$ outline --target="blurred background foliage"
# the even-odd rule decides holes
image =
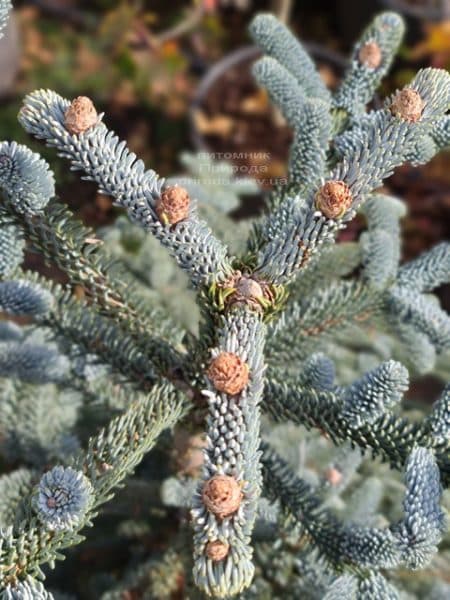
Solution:
[[[217,153],[232,152],[238,170],[246,175],[252,166],[259,173],[258,151],[269,153],[264,188],[284,174],[290,133],[263,93],[253,84],[249,69],[254,56],[230,58],[250,43],[245,29],[253,14],[260,10],[271,10],[286,20],[302,40],[313,41],[312,50],[328,83],[337,82],[345,65],[345,56],[354,38],[373,14],[387,6],[402,11],[408,22],[408,35],[390,78],[384,83],[381,95],[405,83],[418,68],[424,64],[450,68],[450,20],[444,0],[380,0],[371,2],[311,0],[197,0],[191,1],[131,0],[17,0],[15,19],[0,47],[0,69],[1,138],[25,141],[25,135],[15,120],[23,95],[39,87],[49,87],[68,97],[84,94],[92,97],[98,108],[107,114],[107,121],[147,163],[165,176],[180,171],[179,154],[190,148]],[[411,258],[441,239],[450,238],[449,154],[443,154],[421,169],[402,168],[391,180],[392,191],[406,199],[410,207],[410,216],[405,222],[405,257]],[[52,151],[44,150],[56,169],[60,195],[90,224],[101,225],[111,222],[115,214],[109,200],[96,194],[93,187],[76,179],[56,160]],[[257,212],[262,207],[257,194],[247,200],[238,215]]]

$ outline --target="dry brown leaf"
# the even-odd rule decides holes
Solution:
[[[416,45],[410,52],[410,57],[415,60],[420,59],[430,54],[441,53],[450,54],[450,19],[436,24],[429,24],[425,27],[426,35],[425,40]]]
[[[269,104],[267,92],[261,89],[254,94],[246,97],[242,100],[240,104],[240,108],[244,113],[253,114],[265,114],[268,108]]]
[[[232,131],[234,126],[233,119],[225,115],[216,115],[212,117],[206,116],[200,109],[194,112],[194,117],[196,126],[200,132],[205,135],[217,135],[220,137],[228,137]]]

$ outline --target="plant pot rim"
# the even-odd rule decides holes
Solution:
[[[197,88],[196,92],[191,101],[188,114],[191,141],[195,149],[199,151],[212,151],[211,147],[207,144],[204,137],[197,129],[195,116],[197,111],[204,105],[204,101],[209,91],[222,76],[228,70],[238,64],[263,55],[261,51],[256,45],[248,45],[239,48],[227,54],[207,70],[201,79]],[[315,43],[304,43],[303,45],[314,60],[321,60],[330,63],[343,73],[348,65],[348,61],[339,53]]]

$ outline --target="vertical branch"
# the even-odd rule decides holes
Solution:
[[[205,464],[202,480],[195,495],[192,512],[194,529],[194,577],[197,585],[207,593],[222,597],[237,594],[250,585],[254,572],[250,540],[256,514],[257,502],[261,492],[261,476],[259,460],[259,433],[260,425],[259,406],[263,389],[264,363],[263,352],[265,328],[258,313],[240,309],[224,317],[217,345],[212,352],[212,359],[207,374],[209,380],[208,389],[204,393],[208,398],[209,408],[207,437],[208,445],[205,451]]]

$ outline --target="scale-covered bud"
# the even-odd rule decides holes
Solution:
[[[395,116],[400,118],[403,120],[411,122],[417,122],[421,117],[424,107],[424,102],[419,93],[415,90],[411,88],[404,88],[396,93],[393,99],[390,107],[391,113]]]
[[[344,181],[335,180],[337,181],[327,181],[317,192],[315,198],[315,206],[320,211],[329,219],[337,219],[342,217],[348,210],[351,207],[353,198],[350,189]]]
[[[206,548],[206,555],[214,562],[218,562],[223,560],[228,554],[230,548],[229,544],[220,540],[215,540],[207,543]]]
[[[230,395],[234,395],[238,394],[247,386],[249,378],[249,370],[248,366],[240,357],[233,353],[227,352],[222,352],[212,360],[206,374],[214,387],[219,391]]]
[[[370,41],[361,46],[358,55],[358,59],[360,64],[372,69],[377,69],[380,65],[382,61],[382,52],[378,43],[374,41]]]
[[[161,222],[165,224],[169,224],[173,225],[187,218],[189,214],[190,202],[190,198],[186,189],[175,184],[164,189],[156,205],[156,211]]]
[[[238,510],[243,496],[241,487],[235,478],[227,475],[217,475],[206,481],[203,487],[202,494],[203,502],[208,510],[220,519],[230,516]]]
[[[98,115],[94,105],[90,98],[84,96],[80,96],[74,99],[65,113],[64,118],[65,127],[71,134],[76,135],[83,133],[97,124],[98,120]]]

